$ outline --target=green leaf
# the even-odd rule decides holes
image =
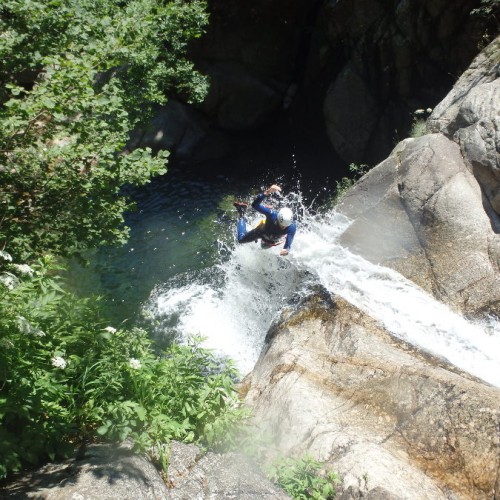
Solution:
[[[99,427],[98,427],[96,431],[99,435],[106,435],[104,434],[108,433],[109,427],[108,425],[103,425]]]
[[[55,100],[49,97],[45,97],[43,98],[42,98],[41,102],[45,108],[52,109],[56,106],[56,104]]]

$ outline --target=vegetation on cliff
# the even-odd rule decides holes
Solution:
[[[230,364],[221,367],[209,351],[201,348],[195,341],[185,346],[173,345],[159,356],[155,352],[147,333],[142,329],[108,325],[101,313],[98,298],[82,299],[64,291],[58,278],[51,275],[55,265],[44,257],[32,266],[30,273],[9,291],[5,286],[0,292],[0,422],[0,478],[26,464],[63,456],[83,442],[101,438],[112,441],[132,440],[137,450],[148,452],[165,465],[168,440],[173,439],[199,443],[213,447],[221,443],[232,423],[242,415],[233,383],[236,373]]]
[[[176,0],[166,3],[159,0],[59,0],[43,1],[7,0],[0,10],[0,103],[0,163],[2,171],[2,193],[0,225],[0,245],[16,258],[27,259],[46,251],[67,255],[89,247],[123,241],[127,233],[121,213],[129,206],[127,198],[119,194],[123,185],[143,185],[154,175],[165,172],[167,152],[152,154],[150,150],[136,150],[130,154],[123,153],[131,129],[149,116],[152,104],[165,102],[166,93],[183,93],[187,99],[200,100],[205,93],[207,83],[185,57],[186,45],[191,38],[200,36],[207,19],[203,3],[197,0],[186,2]]]
[[[152,176],[165,172],[167,153],[139,150],[126,154],[126,142],[131,129],[149,116],[153,103],[163,103],[167,94],[177,93],[187,100],[200,100],[208,84],[185,57],[187,41],[200,35],[208,19],[203,1],[119,0],[6,0],[0,8],[0,168],[1,172],[0,241],[0,478],[29,464],[60,457],[84,441],[97,439],[116,440],[132,439],[138,450],[146,450],[165,463],[165,444],[171,438],[215,446],[230,424],[241,415],[233,387],[234,369],[229,365],[217,367],[213,355],[196,344],[172,347],[158,356],[144,330],[107,323],[98,298],[78,299],[63,288],[53,256],[76,255],[86,248],[123,242],[127,234],[122,212],[131,206],[121,189],[125,186],[146,184]]]
[[[299,500],[329,500],[335,498],[336,492],[336,484],[340,481],[338,476],[335,472],[323,470],[323,464],[306,454],[305,456],[297,458],[284,458],[274,463],[268,471],[268,475],[271,480],[285,491],[294,499]]]

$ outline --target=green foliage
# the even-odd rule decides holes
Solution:
[[[359,165],[351,163],[348,170],[352,173],[351,177],[343,177],[340,181],[336,181],[336,186],[334,195],[331,204],[333,206],[335,206],[350,188],[354,185],[357,180],[367,173],[369,169],[368,165],[364,164]]]
[[[167,151],[153,155],[150,150],[125,151],[130,130],[150,117],[152,104],[164,102],[173,93],[188,101],[198,101],[206,94],[207,82],[185,57],[188,40],[200,36],[208,20],[203,0],[4,0],[0,8],[0,465],[0,478],[27,465],[63,456],[84,440],[133,441],[136,449],[150,453],[165,467],[170,438],[220,449],[244,415],[234,389],[235,370],[230,363],[222,364],[196,340],[186,345],[174,345],[158,356],[145,330],[108,327],[100,308],[100,300],[77,298],[63,289],[54,262],[43,254],[47,253],[68,256],[98,245],[120,243],[127,235],[122,213],[131,207],[122,187],[145,184],[153,176],[165,172]],[[34,265],[16,264],[29,260]]]
[[[122,242],[127,234],[121,213],[131,206],[119,190],[125,185],[142,185],[152,177],[165,172],[167,153],[162,151],[155,156],[147,148],[125,155],[125,148],[131,128],[149,117],[152,103],[164,103],[166,94],[175,91],[189,99],[200,100],[206,92],[207,82],[185,58],[186,44],[191,38],[200,36],[207,19],[203,1],[121,0],[5,0],[0,8],[0,167],[2,177],[0,211],[0,246],[23,261],[48,250],[63,255],[75,254],[88,247]]]
[[[0,286],[0,478],[26,465],[63,456],[84,440],[103,439],[109,441],[133,440],[136,450],[149,452],[165,466],[166,462],[165,446],[171,438],[219,448],[236,423],[245,417],[245,412],[240,408],[233,382],[237,373],[230,364],[220,366],[210,351],[201,348],[196,340],[186,345],[174,345],[159,356],[155,354],[150,340],[144,330],[109,327],[100,313],[98,299],[78,299],[62,289],[60,280],[53,276],[55,265],[49,259],[41,259],[33,266],[32,273],[19,276],[17,287]]]
[[[477,45],[478,50],[481,51],[500,33],[500,0],[481,0],[480,2],[481,6],[471,11],[471,15],[481,19],[484,24],[484,31]]]
[[[305,456],[301,458],[286,458],[279,461],[271,467],[268,473],[269,479],[286,491],[293,498],[299,500],[307,499],[322,500],[334,499],[336,492],[335,485],[339,480],[338,476],[333,472],[319,473],[323,465],[309,456]]]
[[[426,134],[426,120],[416,118],[412,123],[410,134],[410,137],[415,138],[421,137],[422,136]]]
[[[431,107],[426,109],[418,109],[413,112],[412,117],[412,122],[411,129],[409,135],[412,138],[417,138],[422,136],[427,133],[427,118],[432,111]]]

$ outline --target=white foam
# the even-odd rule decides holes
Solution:
[[[263,250],[257,245],[249,244],[236,247],[228,261],[216,267],[215,271],[224,275],[223,286],[218,288],[211,284],[198,284],[194,282],[180,287],[168,288],[161,288],[152,296],[148,309],[157,317],[166,318],[166,323],[171,322],[170,318],[178,316],[175,332],[182,336],[197,335],[205,338],[204,346],[212,349],[233,359],[242,374],[248,373],[253,367],[260,353],[266,333],[276,315],[300,284],[293,278],[282,281],[275,279],[280,272],[280,266],[286,264],[277,254],[277,249]]]
[[[186,285],[161,290],[152,296],[149,307],[164,319],[179,316],[177,328],[181,335],[200,335],[206,338],[206,346],[234,359],[243,375],[249,372],[257,360],[269,327],[292,295],[304,288],[304,275],[311,275],[328,290],[343,297],[383,324],[389,331],[400,338],[446,359],[458,367],[496,386],[500,386],[500,328],[497,321],[491,320],[488,324],[474,325],[435,300],[431,296],[396,272],[373,264],[347,250],[338,243],[338,238],[349,224],[348,220],[332,211],[325,216],[310,216],[302,206],[304,216],[296,235],[292,253],[286,258],[279,257],[279,247],[263,251],[258,244],[235,245],[227,261],[215,267],[213,271],[223,278],[204,284],[195,278]]]
[[[306,234],[297,240],[295,258],[298,264],[316,273],[319,280],[328,290],[343,297],[383,324],[387,330],[400,338],[429,352],[444,358],[456,366],[494,385],[500,386],[500,334],[497,321],[492,320],[487,324],[473,324],[454,312],[398,273],[392,270],[372,264],[359,256],[353,254],[338,244],[335,236],[346,226],[339,224],[337,228],[312,220]]]

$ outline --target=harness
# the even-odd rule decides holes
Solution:
[[[268,248],[279,245],[283,243],[285,239],[285,234],[276,234],[273,232],[266,231],[266,219],[261,219],[254,229],[259,231],[261,234],[260,239],[261,237],[261,248]]]

